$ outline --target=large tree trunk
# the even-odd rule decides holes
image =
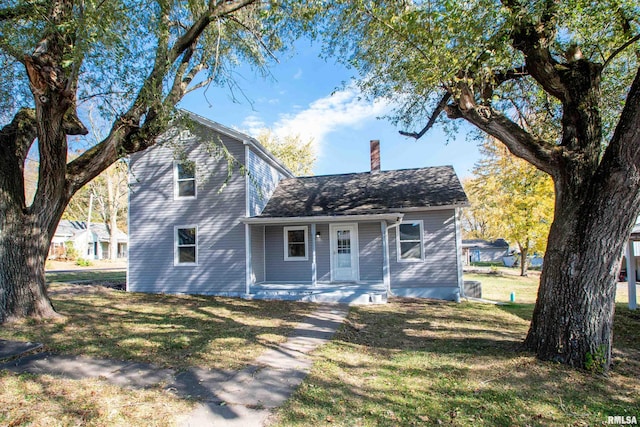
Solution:
[[[612,333],[617,279],[623,250],[638,213],[639,196],[638,173],[608,170],[604,167],[601,174],[596,174],[588,185],[577,188],[568,174],[556,182],[556,194],[555,217],[551,228],[537,300],[525,346],[536,353],[539,358],[605,372],[609,367],[612,348]]]
[[[53,317],[57,315],[46,292],[45,271],[44,267],[49,245],[47,226],[41,223],[35,216],[10,215],[4,218],[0,235],[0,283],[0,323],[11,321],[26,317]]]

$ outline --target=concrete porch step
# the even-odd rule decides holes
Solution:
[[[307,288],[299,290],[285,289],[281,289],[257,290],[247,297],[254,299],[277,300],[331,303],[336,303],[353,305],[384,304],[387,302],[387,295],[386,291],[362,290],[336,289],[335,290],[323,289],[312,290]]]

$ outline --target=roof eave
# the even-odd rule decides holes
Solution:
[[[363,221],[380,221],[384,220],[388,221],[397,222],[401,221],[404,216],[404,214],[400,212],[391,212],[393,213],[371,214],[345,215],[335,216],[307,216],[285,217],[249,217],[241,218],[240,222],[247,224],[263,225],[276,224],[307,223],[321,223]]]
[[[458,203],[448,204],[444,205],[432,206],[412,207],[400,208],[395,208],[396,211],[401,212],[411,212],[422,211],[445,210],[453,209],[457,208],[470,207],[470,204],[467,202],[460,202]]]

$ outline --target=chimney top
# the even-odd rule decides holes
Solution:
[[[370,143],[371,168],[371,173],[376,173],[380,172],[380,140],[371,140]]]

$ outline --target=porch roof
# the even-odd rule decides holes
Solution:
[[[393,214],[410,210],[427,209],[438,209],[463,206],[468,206],[468,200],[452,166],[442,166],[413,169],[290,178],[281,181],[259,217],[264,218],[286,218],[297,217],[301,218],[320,217],[333,218],[339,216],[350,216],[377,214]]]
[[[271,224],[315,223],[325,223],[351,221],[388,221],[394,223],[398,223],[402,221],[405,213],[393,212],[392,213],[372,214],[348,215],[318,216],[277,217],[267,217],[259,216],[242,218],[241,222],[248,224],[260,224],[264,225]]]

